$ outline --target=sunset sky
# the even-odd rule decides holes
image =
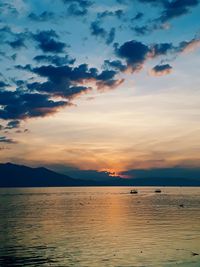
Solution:
[[[200,10],[200,0],[65,0],[3,0],[0,5],[0,162],[11,162],[36,166],[53,166],[57,165],[82,169],[116,172],[140,169],[180,166],[185,167],[200,167],[200,22],[199,18]]]

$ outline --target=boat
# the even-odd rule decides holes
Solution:
[[[155,193],[161,193],[161,189],[157,189],[156,188]]]
[[[134,189],[130,191],[130,194],[137,194],[139,192],[135,189]]]

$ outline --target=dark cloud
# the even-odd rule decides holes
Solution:
[[[147,24],[140,26],[137,25],[135,26],[130,25],[129,28],[133,31],[134,31],[136,35],[141,36],[148,35],[152,33],[153,31],[160,30],[165,30],[169,29],[169,24],[165,23],[161,23],[159,18],[155,20],[151,20],[145,23]]]
[[[121,45],[116,45],[114,53],[118,57],[114,60],[105,60],[101,71],[96,68],[92,68],[85,64],[72,66],[76,60],[68,55],[58,53],[65,53],[66,43],[64,43],[56,31],[58,25],[46,24],[41,25],[35,22],[55,21],[55,15],[54,11],[39,11],[40,7],[37,12],[27,13],[28,9],[20,15],[23,20],[16,25],[13,25],[9,16],[7,21],[14,26],[1,26],[0,31],[0,38],[2,46],[8,49],[8,55],[2,51],[0,54],[8,59],[19,59],[23,57],[20,50],[17,55],[13,49],[18,49],[26,47],[30,47],[30,53],[23,60],[29,60],[30,55],[34,60],[34,63],[30,61],[29,65],[23,66],[18,65],[12,73],[8,71],[7,78],[0,81],[0,119],[8,120],[7,126],[0,127],[0,129],[8,129],[18,128],[20,121],[27,118],[47,116],[56,112],[61,108],[71,105],[74,98],[89,92],[94,88],[98,90],[114,88],[124,81],[118,78],[118,74],[130,68],[133,71],[140,70],[147,59],[155,58],[161,56],[165,56],[171,53],[179,53],[190,50],[199,45],[199,40],[195,39],[182,42],[175,47],[170,43],[166,43],[147,45],[142,42],[132,40]],[[114,42],[117,27],[113,28],[111,24],[103,24],[105,18],[121,19],[120,23],[125,22],[130,23],[130,18],[132,22],[138,22],[145,15],[141,12],[133,13],[130,17],[125,18],[126,8],[116,10],[116,7],[112,7],[112,11],[108,10],[100,12],[98,6],[92,10],[93,14],[90,19],[95,20],[90,26],[91,35],[102,39],[108,45]],[[133,24],[135,32],[142,35],[147,34],[154,28],[159,28],[159,25],[172,18],[189,12],[191,8],[197,5],[198,0],[170,0],[137,0],[141,2],[159,6],[157,10],[160,13],[158,26],[153,25],[136,26]],[[85,16],[94,2],[86,0],[60,0],[64,3],[62,6],[63,10],[58,10],[62,16],[67,13],[73,16]],[[155,65],[151,72],[155,75],[165,75],[173,69],[169,64]],[[14,14],[18,14],[11,5],[0,4],[0,9],[6,14],[3,8],[9,9]],[[20,70],[24,70],[29,72],[22,81]],[[31,27],[28,31],[25,24],[24,15],[26,16],[26,20]],[[121,4],[135,2],[131,0],[123,1],[118,0]],[[36,50],[32,50],[31,46],[37,47],[37,54],[32,55]],[[67,33],[61,24],[60,32]],[[17,76],[15,78],[8,76],[13,73]],[[38,31],[39,26],[43,27]],[[81,45],[77,42],[77,47]],[[128,11],[127,16],[131,15]],[[83,21],[87,22],[87,18]],[[19,29],[23,29],[21,33]]]
[[[171,43],[159,43],[148,46],[151,52],[150,57],[152,57],[152,58],[169,54],[179,55],[182,52],[189,52],[194,50],[200,47],[200,38],[198,37],[196,37],[188,41],[185,41],[181,42],[176,46]]]
[[[0,88],[8,87],[10,85],[4,82],[4,81],[0,81]]]
[[[93,3],[93,2],[86,0],[62,0],[64,4],[68,5],[67,6],[67,10],[69,15],[74,16],[84,16],[88,13],[88,9]]]
[[[116,0],[117,3],[122,4],[126,4],[130,1],[126,0]]]
[[[17,57],[17,53],[16,53],[12,55],[11,54],[11,58],[14,62],[15,61]]]
[[[135,71],[141,69],[142,66],[146,59],[148,55],[151,51],[149,47],[142,43],[134,40],[126,42],[124,44],[119,47],[116,44],[115,51],[117,56],[121,58],[126,60],[127,64],[127,67],[132,69],[132,71]]]
[[[131,23],[132,22],[142,19],[144,17],[144,13],[140,12],[139,12],[131,19]]]
[[[125,71],[127,66],[123,64],[120,60],[116,60],[110,61],[111,60],[106,60],[104,61],[104,65],[107,69],[108,66],[108,68],[112,68],[116,70],[118,70],[122,72]]]
[[[42,92],[49,93],[55,96],[60,96],[68,98],[72,98],[80,94],[88,92],[92,88],[82,85],[92,82],[95,84],[98,89],[102,89],[104,87],[111,88],[116,85],[120,82],[114,78],[118,72],[114,71],[105,70],[99,73],[96,68],[89,68],[87,64],[83,64],[76,67],[72,67],[67,65],[65,66],[55,66],[51,65],[34,68],[30,68],[30,66],[25,66],[24,69],[32,72],[42,77],[47,78],[47,82],[42,83],[36,82],[27,85],[29,90]]]
[[[66,4],[77,3],[79,6],[83,7],[87,8],[85,7],[89,7],[94,3],[92,1],[86,0],[62,0],[64,4],[65,3]]]
[[[30,33],[26,30],[25,30],[22,32],[14,32],[9,26],[5,26],[1,28],[0,29],[0,40],[2,43],[3,44],[8,44],[11,48],[16,49],[23,48],[21,47],[26,47],[25,44],[26,39],[29,39],[30,37]],[[4,55],[5,57],[7,56],[5,55]]]
[[[165,55],[170,52],[174,52],[175,50],[175,48],[172,43],[158,43],[160,44],[155,44],[151,46],[151,49],[154,57],[162,55]]]
[[[200,48],[200,38],[198,37],[197,37],[193,38],[193,39],[189,41],[185,41],[181,42],[177,48],[176,47],[177,52],[190,52],[198,48]]]
[[[103,70],[105,71],[101,71],[103,72],[97,76],[97,79],[100,80],[104,81],[108,81],[112,79],[113,79],[114,75],[115,77],[116,72],[112,70]]]
[[[188,13],[189,13],[191,8],[196,6],[199,4],[199,0],[173,0],[171,1],[165,1],[164,4],[165,9],[162,14],[160,18],[161,21],[164,22],[165,22],[173,18],[180,17],[178,16],[184,15]]]
[[[139,2],[152,4],[157,5],[163,5],[169,0],[138,0]]]
[[[108,45],[112,43],[113,43],[113,42],[115,38],[115,28],[111,28],[110,32],[109,32],[106,40],[106,44],[108,44]]]
[[[17,142],[13,140],[13,139],[5,137],[6,136],[0,136],[0,143],[4,143],[13,144]]]
[[[143,25],[145,26],[139,26],[131,27],[133,26],[130,27],[132,31],[133,29],[137,35],[145,35],[151,32],[151,30],[148,25]]]
[[[186,14],[190,12],[191,8],[193,8],[199,4],[200,2],[199,0],[156,0],[138,0],[139,2],[148,3],[153,5],[162,7],[161,16],[157,19],[155,19],[155,22],[159,22],[164,23],[172,19]]]
[[[43,117],[54,113],[60,108],[65,106],[69,104],[68,102],[64,101],[55,101],[51,99],[50,95],[45,94],[47,95],[36,93],[28,93],[17,91],[0,91],[0,118],[6,120],[18,120],[33,117]]]
[[[90,68],[86,63],[75,67],[68,65],[57,66],[53,65],[43,65],[39,67],[32,67],[31,65],[21,66],[16,66],[17,69],[27,71],[46,79],[44,82],[25,82],[16,80],[15,82],[18,87],[18,94],[16,97],[13,93],[9,92],[1,97],[4,107],[2,112],[0,112],[0,118],[7,119],[22,119],[37,116],[46,116],[57,111],[62,106],[70,105],[72,100],[82,94],[88,93],[93,87],[99,90],[106,90],[115,88],[123,82],[123,79],[116,79],[116,76],[119,72],[119,70],[107,70],[99,71],[95,68]],[[54,102],[50,102],[50,98],[54,99],[56,97],[60,97],[68,100],[66,101]],[[29,92],[26,97],[24,93],[28,91]],[[32,99],[35,102],[32,104]],[[41,99],[42,96],[45,99]]]
[[[101,12],[97,13],[97,17],[98,19],[102,19],[108,17],[118,17],[116,18],[121,19],[123,17],[124,13],[125,12],[121,9],[119,9],[115,11],[108,11],[108,10]]]
[[[106,43],[107,44],[109,45],[110,44],[114,41],[115,35],[115,28],[110,28],[112,29],[108,32],[101,26],[101,22],[99,20],[95,20],[97,21],[92,22],[90,26],[91,34],[97,37],[99,37],[103,39]]]
[[[27,66],[16,65],[15,68],[19,70],[22,70],[31,71],[31,65],[29,64],[25,65]],[[20,86],[24,84],[24,81],[22,80],[17,80],[16,82],[18,86]]]
[[[68,64],[74,64],[75,60],[76,59],[69,57],[71,56],[66,55],[63,57],[62,57],[55,55],[39,55],[35,57],[34,56],[34,60],[40,63],[43,62],[53,64],[57,66],[60,66]]]
[[[82,16],[86,15],[88,11],[87,12],[87,8],[84,8],[77,4],[77,3],[73,3],[69,5],[68,9],[68,13],[69,15],[78,16]]]
[[[133,40],[131,41],[125,42],[124,44],[120,46],[117,44],[115,44],[115,52],[117,56],[125,60],[126,60],[127,65],[127,69],[129,69],[132,71],[136,71],[140,70],[147,59],[150,59],[155,58],[160,56],[164,56],[170,53],[174,54],[177,53],[177,47],[173,46],[173,44],[171,43],[161,43],[149,45],[146,45],[141,42],[140,42]]]
[[[25,43],[25,38],[19,38],[13,41],[8,41],[7,43],[14,49],[19,49],[23,47],[26,47],[24,41]]]
[[[90,27],[91,33],[91,34],[95,36],[99,36],[104,39],[105,39],[105,38],[107,34],[106,30],[102,27],[100,25],[100,21],[96,20],[97,21],[92,22]]]
[[[38,22],[44,22],[55,19],[55,14],[53,12],[46,11],[42,12],[42,13],[38,15],[32,12],[28,15],[28,18],[33,21]]]
[[[36,91],[44,93],[48,93],[53,96],[58,96],[69,99],[76,97],[81,94],[86,93],[92,89],[89,87],[81,86],[77,86],[69,85],[68,81],[65,83],[60,82],[59,84],[55,84],[54,82],[49,81],[43,83],[35,82],[27,85],[28,89],[31,91]]]
[[[150,33],[155,30],[158,30],[167,29],[168,27],[166,23],[170,20],[177,17],[188,14],[191,10],[193,8],[197,6],[200,2],[200,0],[138,0],[138,2],[145,4],[149,4],[156,8],[160,15],[157,18],[147,21],[145,25],[133,26],[131,24],[130,28],[135,31],[136,35],[145,35]],[[143,17],[141,12],[140,14],[140,11],[136,16],[131,19],[132,23]],[[134,2],[130,0],[125,1],[121,0],[117,0],[117,1],[127,5],[129,5]]]
[[[47,31],[41,31],[35,34],[32,34],[32,38],[38,43],[38,47],[44,52],[59,53],[64,52],[64,50],[66,46],[66,44],[57,40],[58,38],[58,36],[54,30],[49,30]]]
[[[154,66],[150,72],[151,75],[154,76],[161,76],[166,75],[171,73],[172,69],[172,67],[168,64],[163,64],[161,65],[156,65],[155,68]]]
[[[13,33],[10,27],[8,26],[4,26],[1,28],[0,29],[1,37],[0,35],[1,41],[5,36],[7,34],[8,34],[12,35]]]
[[[14,121],[10,121],[8,122],[6,127],[5,128],[5,129],[9,129],[18,128],[20,127],[20,121],[18,120],[12,120]]]

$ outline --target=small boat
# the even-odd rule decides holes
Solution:
[[[130,191],[130,194],[137,194],[139,192],[135,189],[134,189]]]
[[[161,190],[160,189],[156,189],[155,192],[156,193],[161,193]]]

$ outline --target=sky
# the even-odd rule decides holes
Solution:
[[[199,21],[200,7],[200,0],[61,0],[2,0],[0,6],[0,161],[24,164],[31,166],[49,166],[55,169],[74,169],[105,171],[115,174],[124,173],[139,169],[166,168],[180,167],[195,168],[200,167],[200,74],[200,25]]]

